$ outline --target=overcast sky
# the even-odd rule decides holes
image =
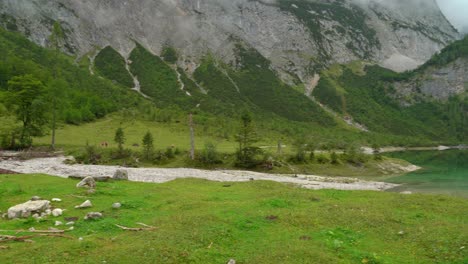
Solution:
[[[438,3],[443,12],[453,25],[461,31],[468,33],[468,0],[437,0]]]

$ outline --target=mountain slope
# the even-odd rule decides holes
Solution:
[[[67,38],[67,51],[81,56],[98,47],[112,46],[126,59],[135,46],[135,41],[153,53],[158,55],[167,44],[176,47],[180,55],[179,66],[198,65],[207,52],[226,63],[235,61],[236,40],[241,40],[249,47],[256,50],[271,62],[273,69],[278,72],[283,80],[290,82],[297,76],[307,85],[317,68],[334,63],[344,63],[358,59],[372,61],[396,70],[412,69],[420,65],[448,43],[457,38],[458,34],[442,14],[434,0],[424,1],[333,0],[329,1],[307,0],[171,0],[157,1],[147,0],[122,2],[118,1],[14,0],[0,0],[1,24],[20,30],[32,40],[42,45],[46,44],[53,21],[60,20],[64,26]]]

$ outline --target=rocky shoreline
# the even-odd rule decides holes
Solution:
[[[283,183],[294,184],[309,189],[363,190],[383,191],[399,186],[395,184],[382,182],[364,181],[356,178],[326,177],[310,175],[282,175],[236,170],[207,170],[184,168],[123,168],[119,166],[87,165],[78,164],[70,165],[63,162],[71,157],[60,156],[56,157],[38,158],[26,160],[11,159],[0,161],[0,168],[20,173],[42,173],[66,178],[70,176],[86,176],[99,177],[112,176],[118,170],[125,169],[128,173],[128,177],[129,181],[160,183],[171,181],[180,178],[195,178],[223,182],[243,182],[257,180],[261,180],[274,181]],[[412,167],[411,170],[418,169]]]

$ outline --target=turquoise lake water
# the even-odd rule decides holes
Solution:
[[[468,198],[468,150],[450,150],[446,151],[410,151],[387,154],[385,155],[406,160],[423,168],[421,170],[397,177],[391,178],[386,180],[387,182],[403,184],[403,185],[391,190],[394,191],[406,191],[454,195]]]

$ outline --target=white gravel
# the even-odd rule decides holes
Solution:
[[[40,158],[22,161],[12,159],[0,161],[0,168],[21,173],[40,173],[58,176],[65,178],[69,176],[112,176],[117,169],[124,169],[128,170],[129,181],[161,183],[170,181],[180,178],[196,178],[222,182],[241,182],[253,180],[265,180],[295,184],[308,189],[327,189],[350,190],[369,190],[380,191],[396,187],[399,185],[389,183],[365,181],[353,178],[327,177],[308,175],[282,175],[234,170],[206,170],[182,168],[124,168],[117,166],[87,165],[70,165],[63,163],[68,157],[53,157],[51,158]]]

